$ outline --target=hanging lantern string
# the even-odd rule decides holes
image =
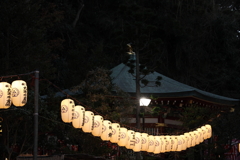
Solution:
[[[96,111],[84,104],[79,101],[71,96],[71,95],[68,94],[59,87],[47,79],[45,78],[40,80],[42,81],[46,81],[54,87],[64,94],[68,97],[72,99],[78,103],[80,105],[81,105],[87,109],[88,109],[94,112],[94,114],[96,114],[101,115],[105,120],[105,116],[102,115]],[[125,124],[121,124],[123,123],[113,120],[111,121],[117,123],[118,123],[122,126],[128,128],[132,128],[132,130],[134,130],[136,132],[146,132],[146,131],[130,126],[129,126]]]
[[[59,87],[47,79],[40,79],[46,81],[57,89],[64,94],[69,98],[73,99],[75,102],[78,102],[76,103],[84,107],[88,110],[92,110],[90,111],[94,112],[94,114],[96,114],[101,115],[103,118],[106,117],[102,115],[95,110],[82,103],[75,98],[68,94]]]
[[[2,80],[4,78],[9,78],[18,77],[19,79],[20,76],[24,76],[34,74],[34,71],[32,72],[22,74],[12,75],[4,76],[0,76],[0,80]]]
[[[89,109],[89,108],[91,109],[93,108],[87,107],[87,106],[83,104],[79,101],[74,98],[73,98],[65,92],[62,90],[57,86],[51,82],[47,79],[43,79],[41,80],[45,80],[56,88],[60,90],[60,91],[66,95],[67,95],[76,101],[81,105]],[[0,77],[1,81],[4,78],[10,78],[17,77],[19,78],[20,76],[24,76],[33,74],[36,71],[31,72],[22,74],[15,75],[1,76]],[[129,129],[133,129],[132,130],[141,132],[141,131],[145,132],[147,131],[143,130],[130,126],[123,124],[120,123],[120,122],[114,121]],[[208,121],[212,121],[214,119],[219,117],[220,116],[222,115],[220,114],[218,114],[217,117],[211,119]],[[51,120],[45,117],[41,116],[41,117],[49,120]],[[157,134],[164,134],[162,133],[154,133]],[[95,113],[97,113],[96,110]],[[179,134],[179,132],[176,133]],[[16,109],[11,109],[14,110]],[[59,121],[54,121],[57,122]],[[35,80],[35,77],[34,78]],[[153,135],[153,132],[152,133]]]
[[[157,135],[180,135],[185,133],[182,128],[182,132],[176,131],[178,132],[172,133],[166,133],[154,132],[156,133],[152,132],[151,133],[148,131],[144,130],[134,127],[124,124],[123,124],[120,122],[113,120],[111,121],[117,123],[118,123],[122,126],[128,129],[134,130],[135,132],[148,133],[150,136],[150,134]],[[84,104],[79,101],[71,96],[71,95],[68,94],[59,87],[47,79],[46,78],[44,79],[40,79],[46,81],[50,84],[56,88],[64,94],[75,101],[79,104],[86,108],[90,110],[90,109],[96,114],[100,115],[104,118],[105,116],[102,115],[96,111]],[[194,129],[190,129],[193,131],[196,129]],[[211,119],[208,122],[213,120]],[[200,127],[195,128],[197,129],[198,128]],[[46,117],[45,119],[47,119]]]

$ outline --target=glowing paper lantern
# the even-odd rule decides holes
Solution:
[[[14,81],[13,81],[11,86],[12,88],[12,94],[11,98],[13,105],[17,106],[21,106],[20,107],[25,105],[27,102],[27,85],[25,81],[21,80],[16,80]]]
[[[94,115],[94,126],[92,131],[92,135],[97,136],[101,136],[102,135],[103,121],[103,117],[100,115]]]
[[[0,109],[6,109],[10,107],[11,105],[11,85],[9,83],[5,82],[0,82]]]
[[[191,135],[190,137],[189,133],[184,133],[184,134],[186,141],[186,148],[190,148],[191,146]]]
[[[148,149],[149,142],[148,138],[148,134],[146,133],[142,133],[142,141],[141,139],[142,142],[141,151],[147,151]]]
[[[199,134],[199,143],[203,142],[204,141],[203,132],[202,128],[198,128],[197,130]]]
[[[127,128],[121,127],[120,128],[120,133],[119,131],[120,136],[120,140],[119,138],[118,145],[121,146],[126,146],[127,144],[128,137],[127,134]]]
[[[165,151],[166,145],[165,147],[166,143],[164,139],[164,136],[160,136],[161,148],[161,153],[164,153]]]
[[[182,149],[182,147],[183,141],[181,136],[177,136],[178,141],[177,150],[175,151],[181,151]]]
[[[133,149],[135,145],[135,131],[131,130],[128,130],[127,133],[128,137],[128,141],[126,146],[124,146],[128,149]]]
[[[212,129],[210,125],[208,124],[204,126],[207,128],[207,138],[210,138],[212,135]]]
[[[133,147],[133,151],[136,152],[140,152],[141,150],[141,142],[142,144],[141,139],[142,139],[141,134],[140,132],[135,132],[135,146]]]
[[[103,141],[109,141],[112,135],[112,125],[111,121],[107,120],[104,120],[103,123],[101,138]]]
[[[165,152],[167,152],[171,151],[171,140],[169,135],[165,135],[164,137],[165,145]]]
[[[148,148],[147,152],[154,152],[155,148],[155,137],[153,135],[149,135],[149,139]]]
[[[195,145],[198,145],[200,143],[199,138],[200,138],[199,133],[196,129],[194,132],[193,130],[195,137]]]
[[[120,125],[117,123],[112,123],[112,135],[110,139],[110,142],[115,143],[116,143],[120,140],[119,139],[120,134],[119,136],[120,129]]]
[[[75,105],[74,101],[70,99],[64,99],[63,101],[62,99],[61,106],[61,117],[63,122],[68,123],[72,122],[72,117],[74,116],[72,116],[74,111]]]
[[[84,126],[84,122],[85,108],[83,106],[77,105],[76,105],[74,109],[74,111],[72,115],[73,115],[72,120],[72,124],[74,128],[82,128],[83,124]]]
[[[185,136],[184,135],[180,135],[180,136],[182,139],[182,145],[181,150],[186,150],[187,148],[187,140]]]
[[[203,132],[203,138],[204,140],[207,139],[207,135],[208,137],[207,133],[208,129],[204,126],[201,127],[201,128]]]
[[[160,136],[155,136],[155,148],[153,153],[155,154],[159,154],[161,151],[161,145],[162,147]]]
[[[195,135],[193,131],[189,132],[189,134],[191,138],[191,147],[192,147],[196,145],[195,140]]]
[[[176,151],[177,150],[177,146],[178,142],[177,136],[171,136],[171,151]]]
[[[90,111],[85,111],[84,121],[84,125],[82,126],[82,130],[87,133],[91,133],[93,129],[94,125],[94,113]]]

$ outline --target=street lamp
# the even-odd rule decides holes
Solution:
[[[140,106],[145,106],[145,107],[149,105],[151,101],[151,99],[145,98],[141,98],[139,102],[140,102]]]
[[[141,107],[143,107],[143,112],[141,113],[142,117],[142,127],[143,131],[145,128],[144,125],[145,127],[145,116],[144,118],[145,111],[145,107],[146,107],[150,104],[151,100],[151,99],[146,98],[142,98],[139,100],[140,106]]]

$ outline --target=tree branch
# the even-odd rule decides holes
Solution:
[[[81,3],[80,3],[78,11],[74,21],[72,25],[73,25],[73,28],[75,28],[77,22],[78,22],[80,15],[81,12],[84,6],[83,0],[81,0]]]

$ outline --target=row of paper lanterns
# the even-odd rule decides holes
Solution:
[[[120,126],[121,125],[117,123],[113,123],[108,120],[104,120],[101,115],[94,115],[94,113],[90,111],[85,111],[84,107],[79,105],[75,105],[74,101],[70,99],[64,99],[61,103],[61,117],[63,122],[68,123],[72,123],[73,128],[80,128],[86,133],[90,133],[94,136],[100,137],[104,141],[109,141],[117,144],[120,146],[128,148],[126,149],[131,149],[135,152],[145,151],[150,152],[156,154],[173,151],[181,151],[194,146],[202,142],[206,139],[210,138],[212,134],[212,127],[208,124],[203,126],[193,131],[185,133],[181,135],[162,135],[156,136],[145,133],[136,132]]]
[[[27,102],[27,85],[25,81],[21,80],[16,80],[11,83],[11,84],[7,82],[0,82],[0,109],[5,109],[9,108],[12,104],[18,107],[20,107],[24,106]]]

